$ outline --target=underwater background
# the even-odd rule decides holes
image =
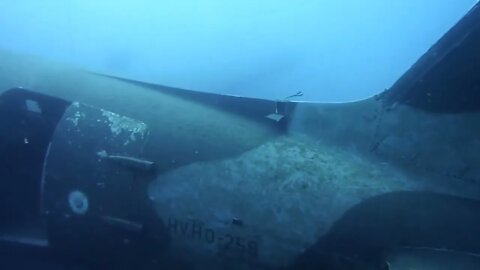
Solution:
[[[267,1],[174,0],[148,1],[109,0],[99,1],[20,0],[22,1],[0,1],[0,48],[17,52],[27,53],[76,65],[94,71],[192,90],[276,99],[301,91],[305,93],[303,100],[328,102],[340,102],[356,100],[371,96],[389,87],[437,40],[474,5],[475,0],[457,0],[387,1],[377,0],[355,1]]]

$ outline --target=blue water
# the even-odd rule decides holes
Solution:
[[[117,0],[95,1],[23,0],[0,2],[0,48],[30,53],[77,64],[93,70],[171,86],[204,91],[269,98],[281,98],[301,90],[306,94],[301,99],[320,101],[345,101],[361,99],[377,93],[390,86],[402,73],[475,4],[473,0],[422,0],[392,1],[376,0],[354,1],[253,1],[190,0],[134,1]]]

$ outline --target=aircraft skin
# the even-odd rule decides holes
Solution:
[[[51,147],[45,158],[45,203],[40,214],[47,222],[47,242],[55,259],[62,258],[91,267],[163,269],[408,269],[416,257],[434,257],[424,251],[449,250],[440,257],[456,259],[456,265],[477,266],[474,254],[480,254],[478,215],[480,194],[478,124],[480,114],[473,104],[465,113],[444,105],[422,107],[422,103],[398,98],[392,102],[395,88],[371,98],[351,103],[327,104],[289,101],[271,101],[193,92],[92,73],[78,68],[33,57],[2,51],[0,55],[0,90],[20,87],[70,102],[52,137]],[[128,137],[118,146],[120,150],[142,142],[136,156],[125,157],[101,147],[102,140],[122,136],[123,132],[140,135],[141,139]],[[88,115],[97,116],[94,107],[99,109],[107,127],[105,138],[86,134]],[[117,174],[102,160],[112,160],[129,165],[143,166],[156,165],[149,173]],[[89,152],[107,172],[100,171],[90,163],[81,164],[84,153]],[[84,137],[85,146],[68,146],[68,137],[73,139]],[[115,182],[128,181],[128,190],[111,189]],[[71,173],[72,179],[55,175],[62,168]],[[284,117],[278,122],[265,116],[277,112]],[[478,3],[466,18],[478,18]],[[121,232],[103,235],[111,227]],[[72,186],[62,187],[61,181],[72,181]],[[111,191],[112,197],[98,197]],[[62,139],[69,148],[62,150]],[[96,224],[105,226],[95,232]],[[458,252],[467,256],[458,260]],[[407,92],[399,96],[411,98]]]

